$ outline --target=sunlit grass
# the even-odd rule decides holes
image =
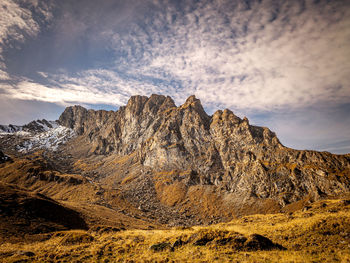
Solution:
[[[98,231],[84,231],[80,230],[56,232],[48,234],[38,241],[29,243],[5,243],[0,246],[0,261],[11,262],[22,260],[41,262],[59,261],[66,262],[217,262],[350,262],[350,205],[340,200],[328,200],[313,204],[308,211],[291,213],[248,216],[225,223],[208,226],[184,228],[179,227],[166,230],[131,230],[117,231],[101,227]],[[214,241],[227,236],[243,236],[248,237],[252,234],[260,234],[283,246],[286,250],[275,249],[271,250],[237,249],[233,243],[221,245]],[[216,239],[203,245],[195,245],[194,241],[204,235],[209,235]],[[165,249],[158,251],[151,250],[151,245],[164,244]],[[184,243],[174,247],[176,240],[186,241]]]

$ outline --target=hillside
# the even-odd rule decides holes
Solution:
[[[229,217],[253,213],[276,212],[294,202],[306,199],[316,200],[329,196],[340,195],[349,191],[350,173],[350,159],[348,155],[333,155],[326,152],[304,151],[294,150],[283,146],[274,133],[267,128],[250,125],[246,118],[241,119],[229,110],[217,111],[211,117],[206,114],[199,100],[192,96],[181,106],[176,107],[172,98],[154,94],[150,98],[138,96],[131,97],[127,105],[114,112],[87,110],[78,106],[67,108],[59,118],[59,123],[74,130],[78,136],[77,144],[71,152],[79,159],[83,156],[89,156],[89,163],[96,163],[95,169],[89,165],[89,171],[101,184],[124,188],[125,179],[134,189],[151,179],[154,189],[147,189],[154,192],[161,203],[168,206],[195,210],[194,214],[202,214],[203,219],[209,216]],[[97,163],[93,161],[99,156],[118,156],[124,161],[117,161],[114,169],[109,166],[108,161]],[[137,171],[129,168],[131,164],[141,167]],[[126,168],[122,165],[125,160],[129,162]],[[84,151],[77,145],[85,145]],[[136,204],[140,200],[131,200]]]
[[[87,229],[87,226],[85,222],[76,211],[61,205],[53,200],[41,194],[37,194],[6,184],[0,183],[0,209],[1,213],[0,224],[0,243],[17,240],[18,241],[23,241],[24,237],[35,234],[39,234],[62,230],[77,229]]]
[[[88,231],[81,230],[61,231],[48,234],[35,242],[17,243],[5,242],[0,247],[0,260],[7,262],[111,262],[348,262],[350,258],[350,224],[350,201],[333,199],[314,203],[308,207],[307,211],[299,211],[287,214],[259,215],[246,216],[229,222],[205,227],[175,228],[168,230],[124,230],[102,227],[95,228]]]
[[[57,121],[37,120],[23,126],[0,125],[0,185],[1,191],[0,258],[10,262],[18,260],[53,261],[63,260],[72,261],[133,260],[137,262],[143,259],[151,261],[162,260],[198,261],[203,258],[208,261],[268,261],[271,254],[274,261],[285,261],[291,257],[297,262],[309,261],[349,260],[349,254],[345,251],[350,245],[349,232],[350,156],[323,152],[294,150],[282,145],[275,133],[267,128],[251,125],[246,117],[241,119],[228,109],[207,115],[198,99],[191,95],[183,105],[177,106],[170,97],[160,95],[134,96],[119,111],[88,110],[80,106],[67,107]]]
[[[179,225],[186,226],[221,222],[244,215],[259,213],[273,213],[292,210],[308,202],[313,202],[327,197],[340,196],[348,193],[350,188],[350,155],[335,155],[325,152],[293,150],[282,145],[275,134],[267,128],[250,125],[247,118],[241,119],[228,109],[216,112],[211,116],[206,114],[199,100],[192,96],[182,105],[177,107],[170,97],[159,95],[131,97],[126,106],[121,107],[118,111],[88,110],[80,106],[67,107],[56,123],[43,120],[34,121],[22,127],[16,126],[2,126],[4,131],[0,138],[2,147],[6,154],[11,155],[15,162],[5,162],[0,168],[1,181],[8,183],[15,183],[30,190],[34,189],[58,201],[72,202],[74,204],[87,203],[94,206],[98,205],[137,219],[143,218],[150,224],[174,226]]]

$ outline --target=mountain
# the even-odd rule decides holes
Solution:
[[[61,126],[55,121],[48,121],[44,119],[33,121],[23,126],[13,125],[0,125],[0,137],[9,139],[6,141],[2,140],[3,147],[6,147],[6,145],[12,146],[13,151],[23,152],[27,152],[33,150],[43,149],[56,150],[58,146],[64,143],[68,140],[75,135],[73,131],[67,127]]]
[[[74,229],[87,229],[87,225],[77,212],[73,210],[63,206],[55,201],[38,193],[32,193],[26,190],[0,183],[0,209],[1,213],[0,222],[0,243],[4,240],[15,239],[21,240],[24,235],[44,233],[61,230]]]
[[[186,225],[214,223],[249,214],[293,211],[319,199],[348,194],[350,190],[350,155],[335,155],[327,152],[305,151],[291,149],[282,145],[275,133],[267,128],[251,125],[246,117],[241,119],[228,109],[216,111],[211,117],[205,112],[199,100],[191,95],[183,105],[177,107],[170,97],[159,95],[131,97],[126,106],[120,107],[119,111],[88,110],[80,106],[67,107],[56,122],[36,121],[24,126],[12,128],[1,126],[3,133],[0,137],[2,149],[13,162],[6,162],[0,166],[0,181],[10,184],[18,184],[29,189],[33,189],[58,201],[68,202],[84,213],[81,207],[88,205],[99,211],[109,209],[125,227],[131,219],[135,224],[147,226],[160,225]]]

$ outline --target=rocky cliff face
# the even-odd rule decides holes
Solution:
[[[89,143],[88,149],[90,154],[119,155],[124,156],[134,153],[137,157],[138,162],[146,168],[150,168],[154,171],[189,171],[186,176],[175,175],[169,184],[183,181],[187,188],[189,184],[208,185],[213,185],[244,200],[270,198],[275,200],[282,206],[301,199],[306,196],[312,195],[316,199],[325,195],[337,195],[350,191],[350,157],[346,155],[333,155],[326,152],[304,151],[294,150],[283,146],[274,133],[267,128],[250,125],[247,118],[241,119],[228,109],[215,112],[211,117],[206,114],[199,100],[192,96],[182,105],[177,107],[171,98],[159,95],[152,95],[151,97],[139,96],[132,96],[125,107],[121,107],[117,112],[88,110],[79,106],[68,107],[59,118],[59,124],[71,128]]]

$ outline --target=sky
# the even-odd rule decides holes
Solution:
[[[156,0],[0,0],[0,124],[23,124],[35,119],[57,119],[65,107],[77,104],[94,109],[116,110],[127,102],[131,95],[169,94],[179,106],[192,94],[199,98],[208,114],[213,114],[216,110],[228,108],[241,118],[247,116],[252,124],[268,127],[275,132],[285,146],[298,149],[308,149],[338,153],[350,153],[350,1],[300,0],[202,0],[167,1]]]

